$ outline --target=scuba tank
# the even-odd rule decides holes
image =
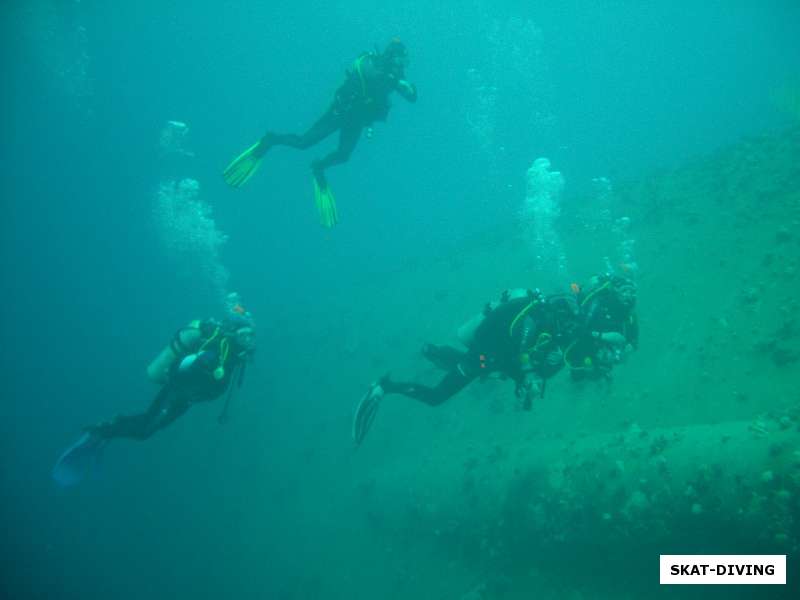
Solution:
[[[487,316],[494,310],[503,303],[520,298],[528,296],[529,290],[522,288],[516,288],[509,290],[505,290],[502,294],[500,300],[488,302],[482,311],[471,318],[457,329],[457,336],[460,342],[468,347],[472,344],[476,332]]]
[[[178,360],[190,354],[190,348],[195,348],[200,339],[212,337],[218,328],[217,324],[211,320],[205,321],[195,320],[176,332],[170,342],[147,367],[147,376],[156,383],[163,384],[168,381],[170,372]]]
[[[147,367],[147,372],[148,378],[157,383],[164,384],[169,378],[169,374],[173,366],[178,358],[187,354],[188,350],[187,346],[191,346],[202,333],[201,329],[202,325],[200,321],[196,320],[191,322],[186,326],[176,331],[171,341],[156,357]]]
[[[151,362],[147,368],[147,375],[150,380],[156,383],[163,384],[167,382],[169,372],[178,356],[173,351],[171,345],[167,345]]]

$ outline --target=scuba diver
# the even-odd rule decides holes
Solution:
[[[211,319],[193,321],[176,332],[168,346],[163,349],[147,368],[148,377],[161,387],[147,410],[141,414],[117,416],[110,420],[86,427],[83,436],[61,456],[53,471],[53,478],[62,485],[69,486],[80,482],[92,467],[100,452],[110,440],[117,438],[145,440],[183,415],[195,403],[212,401],[226,393],[226,401],[218,420],[221,424],[226,420],[231,396],[242,384],[247,363],[255,351],[255,330],[252,316],[237,301],[222,321]]]
[[[576,299],[580,308],[582,328],[580,334],[564,353],[565,363],[569,366],[571,377],[575,381],[591,379],[609,379],[612,368],[625,359],[628,354],[638,347],[639,328],[635,308],[637,291],[635,283],[627,277],[605,273],[591,278],[586,291],[575,285]]]
[[[223,173],[225,181],[233,187],[239,187],[245,184],[255,172],[267,151],[274,146],[287,146],[300,149],[306,149],[315,145],[335,132],[340,131],[338,148],[320,160],[315,160],[311,163],[316,201],[322,226],[333,227],[338,221],[335,200],[325,177],[325,170],[329,167],[346,162],[357,144],[362,131],[367,127],[367,134],[371,133],[371,125],[376,121],[386,121],[391,105],[389,97],[392,92],[396,92],[409,102],[417,102],[417,88],[406,80],[405,75],[408,59],[406,47],[399,39],[393,38],[383,52],[376,51],[364,53],[357,58],[346,74],[345,80],[336,91],[332,103],[324,114],[302,135],[267,132],[259,141],[233,160]]]
[[[546,297],[538,290],[516,290],[504,292],[500,301],[487,304],[483,311],[459,329],[458,336],[467,349],[463,351],[449,346],[424,345],[422,351],[425,357],[447,373],[434,388],[419,383],[392,381],[387,374],[371,386],[356,408],[352,431],[353,439],[357,445],[363,441],[374,419],[381,400],[386,394],[400,394],[420,401],[431,406],[440,405],[477,378],[484,378],[494,374],[510,378],[516,383],[516,395],[522,402],[523,409],[530,410],[534,399],[543,397],[547,379],[556,374],[564,365],[564,353],[581,326],[579,309],[574,297],[566,294]]]

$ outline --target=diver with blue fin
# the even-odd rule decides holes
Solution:
[[[223,173],[225,181],[233,187],[241,187],[254,175],[267,151],[274,146],[285,146],[301,149],[312,147],[335,132],[339,131],[339,144],[335,150],[323,158],[312,162],[312,169],[315,198],[322,226],[331,228],[338,222],[335,200],[325,177],[325,170],[329,167],[346,162],[355,148],[364,129],[371,135],[371,125],[377,121],[386,121],[391,105],[389,97],[395,91],[410,103],[417,101],[417,88],[406,80],[405,71],[408,64],[408,55],[405,45],[397,38],[393,38],[383,51],[365,52],[358,57],[346,74],[345,80],[336,91],[333,101],[325,113],[302,135],[269,132],[230,163]]]
[[[246,366],[255,351],[255,328],[252,316],[238,303],[238,296],[231,294],[237,301],[230,306],[230,312],[220,321],[210,319],[193,321],[176,332],[171,341],[147,368],[148,378],[162,386],[145,412],[133,415],[120,415],[108,421],[87,427],[83,436],[60,457],[53,471],[53,478],[61,485],[68,486],[78,484],[92,469],[99,454],[111,439],[121,438],[145,440],[183,415],[195,403],[212,401],[227,393],[224,407],[219,417],[220,424],[226,420],[230,400],[234,390],[242,385]]]

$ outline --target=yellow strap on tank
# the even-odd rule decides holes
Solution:
[[[368,96],[367,91],[366,83],[361,67],[363,60],[369,56],[369,54],[365,54],[356,59],[355,64],[355,69],[358,75],[361,86],[362,96],[365,102],[370,102],[373,100]]]
[[[512,321],[509,327],[509,337],[513,337],[513,330],[518,320],[524,316],[532,307],[538,304],[538,300],[533,300],[518,313]]]

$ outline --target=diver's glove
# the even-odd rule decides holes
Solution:
[[[613,331],[601,333],[597,331],[593,331],[590,337],[609,344],[613,346],[622,347],[626,345],[627,341],[624,335],[618,332]]]
[[[623,334],[614,331],[602,333],[595,331],[591,333],[592,337],[602,343],[596,353],[599,362],[610,365],[622,362],[628,353],[632,351],[633,347],[627,341]]]
[[[561,349],[558,348],[546,354],[544,361],[549,367],[558,367],[564,364],[564,355]]]

